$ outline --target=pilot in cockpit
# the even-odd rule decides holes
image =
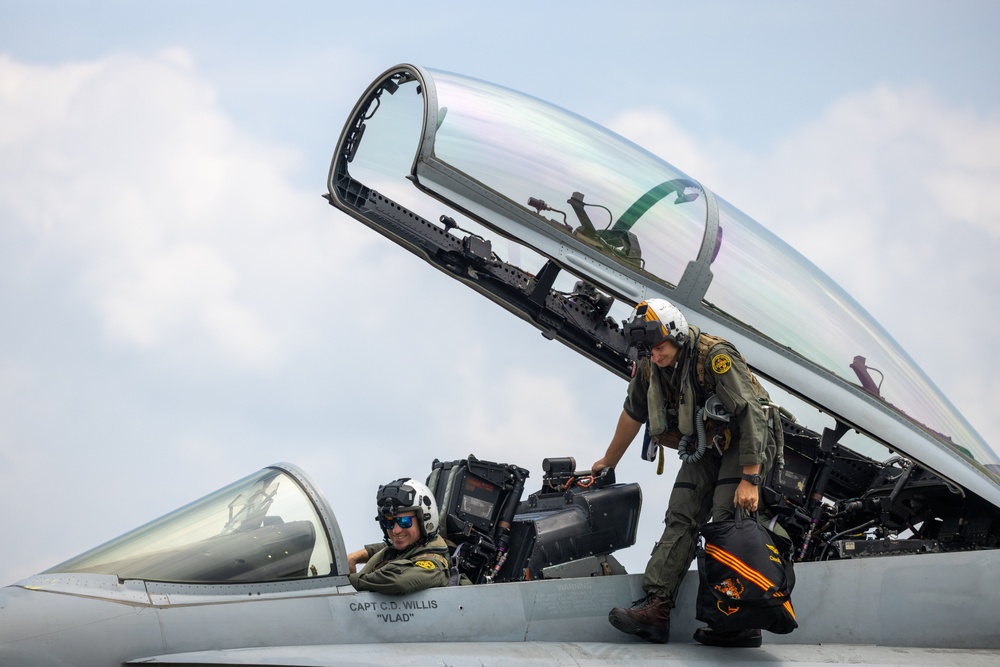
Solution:
[[[358,590],[389,594],[405,594],[433,587],[448,586],[450,577],[449,547],[438,533],[439,515],[434,496],[425,485],[413,479],[401,478],[379,487],[377,498],[378,513],[376,517],[383,531],[384,542],[369,545],[348,555],[350,583]],[[366,564],[359,574],[356,570],[358,564]]]

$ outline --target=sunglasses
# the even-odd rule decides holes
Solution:
[[[387,531],[392,530],[393,526],[397,525],[402,529],[408,529],[413,526],[414,516],[399,516],[401,517],[389,518],[380,518],[380,525]]]

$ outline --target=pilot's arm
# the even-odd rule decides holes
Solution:
[[[623,409],[619,418],[615,433],[604,456],[593,464],[592,471],[595,475],[605,468],[613,468],[618,464],[631,443],[637,435],[643,424],[632,417]]]
[[[716,394],[730,412],[739,429],[739,462],[745,475],[761,473],[768,439],[767,419],[759,400],[747,366],[741,356],[730,347],[724,345],[712,348],[706,362],[715,382]],[[735,504],[749,511],[757,510],[759,490],[747,481],[741,480],[734,497]],[[712,363],[716,358],[722,356],[718,363]],[[761,388],[762,395],[766,398],[766,392]]]
[[[367,545],[361,549],[347,554],[349,573],[355,573],[357,570],[357,565],[367,563],[373,555],[385,547],[385,543],[374,543]]]
[[[447,559],[437,554],[425,553],[414,557],[413,560],[402,558],[382,563],[377,559],[370,561],[361,573],[349,574],[350,583],[359,591],[368,591],[392,595],[405,594],[429,588],[447,586],[450,576]]]

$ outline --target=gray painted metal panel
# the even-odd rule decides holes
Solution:
[[[792,598],[800,627],[789,635],[766,634],[767,643],[875,644],[887,646],[1000,649],[1000,591],[994,586],[1000,576],[1000,550],[865,558],[799,564],[795,565],[796,583]],[[699,624],[693,620],[693,613],[679,613],[672,618],[671,640],[689,638]],[[688,573],[678,601],[683,609],[693,609],[697,585],[696,573]]]
[[[552,580],[434,589],[402,597],[352,592],[348,587],[288,587],[282,591],[249,585],[232,586],[228,597],[221,586],[191,586],[185,591],[151,593],[152,602],[107,586],[112,577],[79,578],[75,591],[64,581],[60,589],[27,588],[41,583],[39,576],[0,590],[0,609],[5,615],[0,631],[0,664],[98,666],[155,655],[160,665],[168,654],[197,654],[206,665],[221,651],[267,659],[297,655],[302,646],[315,662],[260,662],[252,664],[329,664],[329,645],[343,645],[348,664],[379,664],[383,656],[398,653],[388,645],[419,641],[423,646],[397,654],[414,656],[449,655],[456,642],[483,647],[455,654],[456,662],[491,654],[483,642],[503,645],[497,659],[554,660],[555,665],[620,660],[621,650],[638,659],[687,660],[715,654],[703,646],[699,655],[672,649],[689,642],[698,624],[693,615],[698,576],[692,571],[684,580],[673,617],[670,650],[642,648],[638,639],[618,632],[607,621],[607,612],[615,605],[627,605],[641,596],[641,575]],[[841,644],[844,658],[875,662],[899,655],[902,663],[920,664],[935,655],[974,660],[989,655],[995,665],[1000,657],[1000,634],[997,623],[1000,594],[992,585],[1000,574],[1000,551],[989,551],[885,557],[799,564],[793,600],[801,628],[789,635],[766,635],[764,653],[755,654],[761,662],[784,660],[805,664],[830,662],[825,652],[806,650],[809,645]],[[576,658],[556,658],[550,651],[567,651],[582,641],[589,647]],[[898,653],[864,653],[867,645],[902,647]]]
[[[529,642],[522,645],[482,643],[356,645],[333,645],[227,651],[207,651],[175,656],[159,656],[127,663],[133,664],[188,665],[257,665],[322,667],[333,665],[391,665],[405,667],[436,664],[454,667],[520,667],[524,665],[573,666],[612,664],[643,667],[658,665],[797,665],[858,664],[895,666],[938,667],[942,665],[961,665],[971,667],[995,667],[997,660],[996,652],[975,650],[944,650],[826,644],[766,646],[754,649],[728,649],[708,647],[691,643],[660,645],[645,644],[617,645],[594,643],[564,643]]]

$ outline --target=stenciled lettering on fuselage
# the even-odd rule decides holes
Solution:
[[[370,615],[382,622],[389,623],[409,622],[414,619],[419,611],[436,610],[438,606],[437,600],[389,600],[385,601],[359,602],[352,601],[348,606],[351,612]]]

